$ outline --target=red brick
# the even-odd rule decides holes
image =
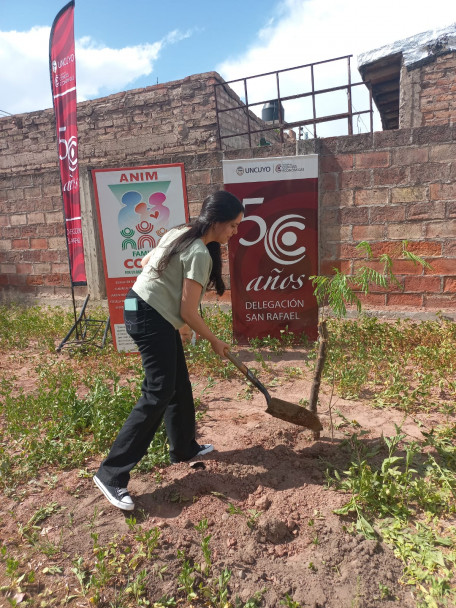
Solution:
[[[452,309],[456,308],[456,297],[452,296],[444,297],[446,296],[425,296],[425,304],[426,308],[438,309],[439,310]]]
[[[415,187],[393,188],[391,192],[391,203],[412,202],[416,202],[425,201],[429,199],[427,188],[428,187],[423,186]]]
[[[16,266],[15,264],[5,263],[1,265],[0,269],[0,273],[3,274],[15,274],[16,272]]]
[[[437,222],[429,223],[425,225],[425,234],[426,238],[440,238],[451,237],[455,238],[456,234],[456,220],[450,220],[452,221]]]
[[[350,207],[340,209],[340,219],[339,221],[343,224],[368,224],[369,220],[369,207]]]
[[[456,293],[456,278],[451,278],[449,277],[444,279],[444,287],[443,291],[446,292]]]
[[[41,195],[41,187],[39,186],[35,186],[37,187],[32,187],[24,188],[24,198],[26,199],[35,198],[39,198]]]
[[[11,214],[10,217],[10,225],[12,226],[16,226],[23,225],[27,223],[27,216],[24,212],[23,214]]]
[[[55,274],[64,274],[69,272],[69,267],[68,263],[53,263],[52,266],[52,273]]]
[[[423,272],[423,268],[419,263],[415,264],[409,260],[405,260],[399,259],[401,260],[393,260],[393,266],[392,270],[395,275],[421,275]]]
[[[422,295],[414,294],[400,294],[387,294],[387,304],[395,306],[404,306],[421,307],[423,304],[423,299]]]
[[[49,249],[65,250],[66,248],[66,241],[65,237],[53,237],[48,239],[48,245]]]
[[[409,166],[414,164],[427,162],[428,158],[428,148],[400,148],[392,151],[392,165],[404,165]]]
[[[387,205],[389,201],[389,188],[383,188],[381,189],[364,189],[355,191],[355,199],[354,203],[356,206],[375,205]]]
[[[364,251],[360,249],[356,249],[356,244],[347,244],[343,243],[340,247],[340,259],[364,259],[365,255]]]
[[[371,248],[373,257],[377,258],[384,254],[388,255],[392,258],[396,258],[401,256],[402,252],[402,244],[395,241],[387,241],[389,242],[370,243]]]
[[[417,255],[422,257],[437,256],[442,256],[442,244],[438,242],[430,241],[417,241],[415,242],[408,242],[407,247],[408,250]]]
[[[20,233],[22,237],[26,238],[35,237],[37,236],[37,231],[38,225],[27,225],[22,227],[21,228]]]
[[[369,152],[357,154],[355,156],[355,167],[358,168],[388,167],[390,162],[390,153],[386,151],[382,151],[380,152]]]
[[[320,173],[328,173],[330,172],[339,173],[343,171],[349,170],[353,168],[353,154],[346,154],[344,155],[324,156],[320,157]]]
[[[44,277],[46,286],[47,285],[61,285],[63,282],[63,278],[62,274],[58,273],[60,274],[49,274]]]
[[[427,268],[425,270],[425,275],[444,275],[451,276],[456,275],[456,258],[449,259],[443,258],[433,258],[425,260],[433,267],[431,269]]]
[[[62,256],[66,257],[67,253],[62,251],[56,250],[51,250],[45,249],[47,250],[41,250],[39,260],[41,262],[61,262],[62,260]]]
[[[408,167],[391,167],[393,168],[383,169],[385,170],[379,169],[374,170],[373,175],[373,185],[378,186],[389,185],[394,186],[402,184],[406,184],[410,182],[410,177],[409,175],[410,171]]]
[[[210,170],[200,170],[198,171],[192,171],[186,175],[186,180],[189,185],[195,185],[202,184],[206,185],[211,184],[211,175]]]
[[[405,207],[401,205],[387,205],[385,206],[372,207],[368,210],[370,211],[370,219],[371,223],[384,223],[393,221],[394,222],[400,222],[405,220]]]
[[[51,272],[51,264],[47,263],[38,263],[34,265],[34,270],[33,274],[41,275],[45,276]]]
[[[340,174],[339,179],[339,185],[340,189],[365,188],[371,186],[372,182],[372,174],[370,170],[359,170],[357,171],[347,171]]]
[[[29,246],[29,240],[27,239],[13,239],[12,242],[12,248],[15,249],[27,249]]]
[[[64,221],[63,217],[63,213],[60,211],[54,211],[50,212],[46,212],[45,215],[45,220],[47,224],[60,223]]]
[[[21,264],[16,264],[16,272],[19,274],[32,274],[33,270],[33,265],[30,263],[19,263]]]
[[[16,273],[12,274],[8,274],[8,284],[11,286],[18,286],[22,288],[26,284],[27,276],[28,275],[20,275]]]
[[[402,240],[407,238],[414,239],[421,239],[423,236],[423,226],[421,222],[417,223],[405,223],[391,224],[387,226],[387,234],[388,238],[393,239],[400,239]]]
[[[30,244],[31,248],[34,249],[47,249],[48,247],[48,243],[47,239],[42,239],[32,238]]]
[[[421,276],[413,276],[411,277],[405,277],[404,282],[404,286],[405,292],[417,292],[421,293],[425,292],[432,293],[436,293],[440,292],[441,286],[441,280],[439,277]]]
[[[383,272],[384,267],[382,263],[376,260],[375,261],[371,261],[367,259],[362,259],[364,260],[355,260],[353,263],[353,271],[356,272],[361,268],[365,267],[374,269],[378,272]]]
[[[368,295],[361,294],[357,294],[363,306],[378,306],[382,308],[385,306],[386,300],[386,295],[382,294],[366,294]]]
[[[408,220],[422,220],[443,219],[445,216],[445,204],[442,202],[437,202],[425,202],[408,204],[406,210],[406,216]]]
[[[27,214],[27,223],[29,224],[44,223],[45,219],[45,214],[42,212],[34,212]]]
[[[442,245],[442,256],[447,257],[451,257],[456,258],[456,241],[445,241]],[[1,240],[0,242],[0,249],[1,247]]]
[[[354,241],[362,241],[375,240],[382,239],[385,235],[385,229],[383,225],[377,224],[378,225],[362,226],[353,226],[353,230],[352,235]]]
[[[426,163],[421,165],[417,165],[410,168],[410,183],[417,184],[432,183],[438,181],[447,180],[450,178],[451,168],[450,164],[438,163]]]
[[[400,146],[409,146],[412,138],[413,129],[399,129],[397,130],[378,131],[373,133],[373,147],[376,149],[393,148],[397,148]]]
[[[404,278],[397,278],[397,282],[391,282],[389,286],[385,289],[384,287],[374,284],[376,283],[371,283],[369,287],[369,293],[403,293]]]
[[[8,215],[0,215],[0,226],[9,226],[10,224],[10,220]]]
[[[28,275],[26,279],[27,284],[30,285],[39,286],[44,284],[44,279],[42,275]]]
[[[452,200],[456,199],[456,183],[450,184],[430,184],[430,196],[431,200]]]

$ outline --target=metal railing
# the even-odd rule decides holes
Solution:
[[[370,120],[370,132],[373,132],[373,117],[372,94],[369,83],[363,81],[352,83],[350,61],[352,54],[332,59],[265,73],[252,76],[214,84],[215,105],[217,120],[218,147],[221,148],[223,140],[241,136],[248,136],[249,147],[252,147],[252,135],[273,130],[279,132],[280,141],[284,143],[284,130],[288,130],[298,127],[313,127],[313,137],[317,138],[317,124],[344,119],[348,120],[348,134],[353,135],[353,118],[365,114],[369,114]],[[347,84],[321,89],[315,89],[315,67],[341,60],[347,60]],[[293,95],[281,96],[280,87],[280,75],[304,68],[310,69],[311,90],[306,92]],[[331,93],[345,90],[347,94],[347,110],[336,114],[321,116],[317,116],[316,105],[316,96]],[[248,90],[248,81],[275,75],[277,93],[275,97],[249,103]],[[312,118],[285,122],[282,104],[288,101],[312,97]],[[237,111],[242,110],[246,120],[247,129],[228,134],[222,134],[221,117],[224,113]],[[256,106],[263,106],[272,103],[278,103],[278,121],[271,125],[269,122],[265,122],[250,109]],[[367,87],[369,95],[369,109],[358,111],[354,110],[352,102],[352,88],[360,86]],[[221,86],[226,94],[236,104],[227,108],[221,108],[218,92]],[[234,83],[243,83],[244,103],[229,86]]]

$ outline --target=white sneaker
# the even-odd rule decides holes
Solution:
[[[120,488],[106,485],[95,475],[93,478],[94,483],[101,491],[112,505],[120,509],[124,510],[129,511],[134,509],[134,504],[128,492],[127,488]]]
[[[202,444],[201,446],[200,444],[200,449],[197,453],[193,458],[204,455],[213,451],[214,450],[214,446],[211,444]]]

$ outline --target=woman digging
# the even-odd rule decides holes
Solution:
[[[212,452],[212,444],[199,445],[195,439],[195,410],[192,390],[179,329],[186,324],[202,338],[209,341],[215,353],[221,357],[229,346],[213,334],[197,310],[207,287],[214,287],[218,295],[223,295],[225,288],[222,276],[221,245],[226,243],[236,233],[244,211],[242,204],[233,194],[219,190],[205,199],[199,216],[187,225],[171,229],[142,261],[143,270],[126,296],[124,314],[126,330],[135,342],[141,355],[145,375],[140,397],[114,442],[109,453],[94,477],[94,482],[112,505],[127,511],[134,510],[134,504],[127,488],[131,471],[146,453],[163,418],[169,442],[170,459],[173,464]]]

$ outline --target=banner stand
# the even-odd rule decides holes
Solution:
[[[86,316],[86,308],[91,294],[87,295],[82,307],[81,312],[76,319],[76,307],[74,297],[74,291],[72,287],[73,304],[75,319],[75,323],[56,349],[58,353],[65,347],[69,348],[76,347],[81,347],[89,345],[95,346],[101,349],[104,348],[110,326],[110,317],[108,316],[107,320],[96,320]],[[104,328],[100,343],[95,342],[103,328]],[[76,339],[68,341],[75,332]]]

